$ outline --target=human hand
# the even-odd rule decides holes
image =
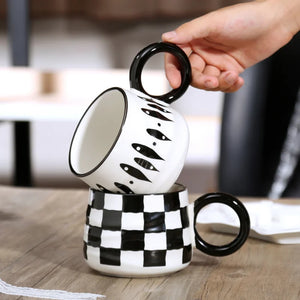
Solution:
[[[162,35],[162,41],[174,43],[181,47],[189,57],[192,68],[192,81],[191,85],[198,88],[214,91],[219,90],[225,92],[232,92],[236,91],[243,85],[244,80],[239,76],[245,69],[270,56],[289,41],[298,30],[291,18],[290,6],[286,2],[294,2],[294,0],[286,0],[284,5],[281,0],[257,1],[230,6],[210,13],[186,23],[177,28],[175,31],[166,33]],[[172,55],[166,53],[165,68],[167,77],[172,87],[175,88],[180,87],[181,79],[176,60]],[[298,9],[300,1],[298,0]]]

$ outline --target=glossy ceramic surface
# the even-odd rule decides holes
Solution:
[[[192,258],[192,245],[195,240],[197,249],[213,256],[221,256],[228,255],[238,250],[244,243],[248,237],[250,225],[247,212],[242,204],[235,198],[226,194],[216,193],[204,195],[190,205],[188,201],[188,192],[184,186],[175,183],[170,192],[161,194],[117,194],[107,193],[91,189],[87,210],[84,234],[84,257],[90,267],[104,274],[123,277],[147,277],[164,275],[178,271],[188,266]],[[240,218],[240,233],[230,244],[221,246],[214,246],[204,241],[197,232],[195,224],[198,213],[205,206],[212,203],[223,203],[233,208]]]
[[[91,190],[84,234],[84,256],[89,266],[103,273],[118,276],[156,276],[166,274],[180,270],[188,265],[192,256],[192,244],[188,213],[188,198],[186,189],[178,185],[173,189],[176,191],[165,194],[141,195],[130,195],[112,194]]]
[[[130,82],[132,89],[128,91],[117,87],[106,90],[95,99],[87,109],[79,122],[72,139],[69,155],[69,164],[71,171],[85,182],[92,188],[108,192],[133,193],[156,193],[167,192],[175,182],[183,167],[189,145],[189,134],[187,125],[183,117],[168,104],[180,97],[186,90],[190,83],[191,73],[189,61],[184,52],[177,46],[166,43],[156,43],[146,47],[137,54],[131,66],[130,73]],[[141,72],[148,58],[159,52],[168,52],[176,56],[182,71],[182,82],[180,87],[156,98],[146,93],[141,82]]]
[[[135,91],[135,93],[118,88],[111,88],[103,93],[91,104],[78,124],[71,144],[69,157],[70,167],[73,173],[84,181],[92,188],[111,192],[132,193],[157,193],[169,191],[182,170],[188,149],[189,139],[189,133],[187,125],[183,117],[169,105],[161,101],[153,99],[148,96]]]

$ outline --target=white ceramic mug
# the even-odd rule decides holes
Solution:
[[[190,83],[191,75],[189,60],[181,49],[174,45],[166,43],[155,43],[147,47],[138,53],[131,66],[130,73],[130,82],[132,90],[128,91],[118,87],[108,89],[98,96],[90,105],[82,117],[76,129],[71,143],[69,155],[69,164],[72,172],[94,189],[112,192],[129,193],[160,193],[168,191],[177,179],[183,167],[188,148],[189,136],[187,125],[183,117],[169,105],[184,93]],[[180,88],[173,90],[162,96],[153,96],[146,93],[143,88],[141,81],[142,70],[149,57],[160,52],[169,52],[176,56],[181,66],[182,72],[182,83]]]
[[[163,275],[178,271],[188,266],[192,260],[193,240],[197,249],[212,256],[222,256],[234,253],[242,246],[247,239],[250,227],[249,215],[243,204],[233,196],[221,193],[212,193],[204,195],[195,200],[194,203],[189,204],[187,188],[179,184],[175,184],[169,193],[157,194],[117,194],[107,193],[91,189],[86,216],[86,221],[84,233],[84,256],[87,263],[90,267],[104,274],[123,277],[147,277]],[[203,207],[213,203],[222,203],[232,208],[238,216],[240,223],[239,234],[229,244],[218,246],[208,243],[200,236],[196,228],[196,221],[198,214]]]

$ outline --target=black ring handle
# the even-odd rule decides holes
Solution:
[[[239,200],[232,196],[228,194],[222,193],[209,193],[198,198],[194,203],[194,226],[195,236],[196,248],[205,253],[209,255],[216,256],[224,256],[229,255],[237,251],[244,244],[248,237],[250,229],[250,219],[247,211],[244,205]],[[205,206],[213,203],[221,203],[226,205],[230,207],[235,211],[239,218],[240,224],[240,229],[239,233],[235,239],[229,243],[221,246],[213,245],[206,242],[199,234],[196,228],[197,220],[197,216],[201,209]]]
[[[183,50],[174,44],[162,42],[154,43],[149,45],[143,49],[137,54],[132,63],[130,69],[129,77],[130,81],[130,87],[142,92],[153,98],[158,99],[170,104],[184,94],[191,82],[191,66],[188,58]],[[177,59],[180,67],[181,77],[181,84],[179,88],[174,89],[167,93],[163,95],[159,96],[155,96],[148,93],[144,90],[141,80],[141,76],[143,68],[150,57],[161,52],[166,52],[174,55]]]

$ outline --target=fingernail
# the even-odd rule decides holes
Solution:
[[[226,74],[225,78],[225,82],[228,84],[232,85],[237,80],[235,75],[231,73],[227,73],[229,74]]]
[[[205,87],[209,89],[215,88],[216,86],[216,84],[211,80],[206,80],[204,83]]]
[[[173,40],[177,35],[176,31],[169,31],[171,32],[167,32],[162,35],[162,39],[165,40]]]

